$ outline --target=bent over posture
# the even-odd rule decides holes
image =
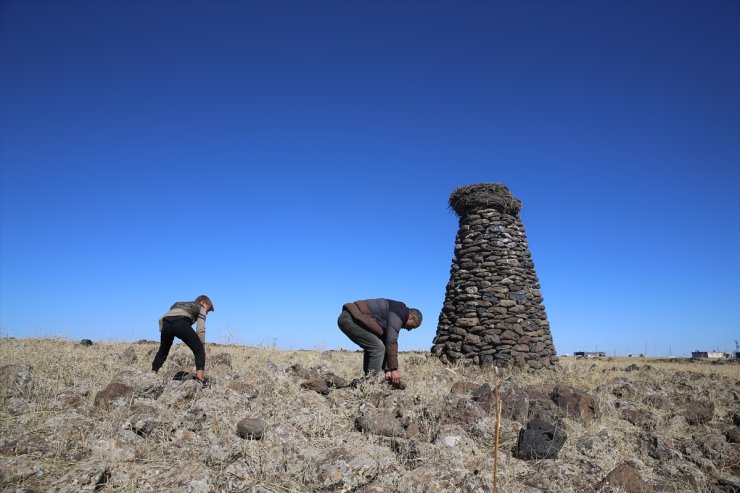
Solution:
[[[398,364],[398,339],[401,327],[410,330],[420,327],[422,320],[422,313],[417,309],[407,307],[403,302],[382,298],[357,301],[343,305],[343,309],[338,319],[338,326],[346,336],[364,350],[363,359],[363,371],[367,375],[385,370],[385,378],[398,385],[401,380]]]
[[[158,372],[166,360],[175,336],[181,340],[190,348],[194,355],[196,368],[196,377],[200,382],[205,382],[205,351],[204,347],[206,326],[205,325],[207,313],[215,310],[211,301],[206,295],[200,295],[192,302],[177,302],[172,305],[169,311],[162,316],[159,321],[161,336],[160,346],[152,364],[152,371]],[[196,323],[197,333],[192,328],[192,323]]]

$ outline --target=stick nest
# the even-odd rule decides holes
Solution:
[[[481,209],[495,209],[500,212],[512,215],[516,215],[520,211],[522,204],[520,200],[516,199],[505,185],[494,183],[480,183],[456,188],[449,197],[449,206],[457,215],[461,217]]]

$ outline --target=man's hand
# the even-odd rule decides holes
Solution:
[[[393,370],[391,371],[387,371],[385,372],[385,376],[386,380],[390,380],[393,383],[397,385],[400,383],[401,379],[400,372],[397,370]]]
[[[196,379],[202,382],[205,380],[205,374],[204,370],[198,370],[196,373]]]

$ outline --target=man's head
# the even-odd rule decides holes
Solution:
[[[408,318],[404,328],[411,330],[417,328],[421,325],[422,321],[422,314],[419,309],[414,308],[410,308]]]
[[[199,295],[195,300],[195,302],[200,304],[206,308],[207,312],[211,312],[215,310],[214,309],[213,304],[208,296],[204,295]]]

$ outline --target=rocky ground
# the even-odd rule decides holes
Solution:
[[[159,375],[147,371],[157,347],[154,342],[82,344],[63,340],[1,339],[0,354],[0,492],[307,492],[314,491],[403,492],[490,492],[519,492],[740,492],[740,365],[664,361],[640,358],[592,360],[563,358],[560,369],[525,373],[466,367],[446,367],[427,354],[402,354],[400,360],[406,388],[400,391],[384,383],[358,380],[361,355],[355,352],[281,351],[265,348],[209,345],[207,367],[212,385],[205,387],[182,373],[195,370],[188,348],[176,345]]]

